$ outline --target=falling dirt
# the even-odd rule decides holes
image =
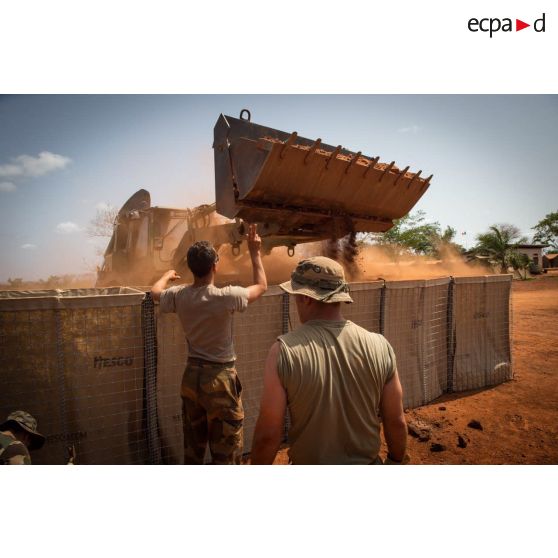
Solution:
[[[337,261],[339,260],[342,253],[340,243],[338,239],[333,238],[322,243],[322,254],[325,256]]]
[[[358,244],[356,235],[350,235],[342,239],[297,245],[294,256],[289,258],[286,247],[277,247],[262,258],[269,285],[278,284],[287,280],[298,262],[302,259],[317,255],[324,255],[340,262],[343,266],[349,281],[357,282],[372,281],[380,279],[397,280],[425,279],[452,276],[474,276],[491,274],[493,270],[481,264],[465,262],[462,256],[450,247],[444,248],[439,259],[399,251],[390,246]],[[252,281],[252,270],[250,260],[246,250],[238,256],[233,255],[230,246],[223,246],[219,251],[218,281],[247,285]]]
[[[348,280],[353,282],[370,281],[381,279],[390,280],[425,279],[450,276],[471,276],[491,274],[492,270],[487,266],[473,262],[469,263],[450,245],[440,246],[440,257],[420,256],[393,245],[367,244],[359,241],[357,233],[352,233],[340,239],[333,238],[328,240],[296,245],[294,256],[288,256],[287,247],[276,247],[268,254],[264,254],[262,258],[269,285],[275,285],[288,280],[293,269],[301,259],[319,255],[330,257],[343,265]],[[242,243],[240,255],[235,256],[229,244],[219,249],[220,262],[218,267],[217,284],[235,283],[246,286],[252,282],[252,269],[245,242]],[[211,224],[221,224],[231,221],[215,213],[211,217]]]

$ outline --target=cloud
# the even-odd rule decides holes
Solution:
[[[75,223],[71,222],[61,222],[63,223],[59,223],[56,227],[56,232],[60,233],[61,234],[70,234],[81,231],[81,227]]]
[[[416,125],[411,125],[413,126],[403,127],[396,130],[400,133],[409,133],[416,134],[420,131],[420,127]]]
[[[24,244],[20,247],[24,250],[33,250],[37,248],[38,247],[34,244],[28,243]]]
[[[24,154],[12,159],[11,162],[0,166],[0,177],[8,178],[23,177],[35,177],[42,176],[57,170],[61,170],[68,166],[71,161],[68,157],[46,151],[42,151],[36,157]]]
[[[100,211],[106,211],[110,209],[111,207],[110,205],[104,202],[100,202],[96,204],[95,208]]]
[[[0,182],[0,192],[11,192],[17,189],[16,185],[12,182]]]

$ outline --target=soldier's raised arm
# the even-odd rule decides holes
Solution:
[[[267,281],[265,272],[261,258],[261,239],[257,232],[257,224],[250,224],[249,227],[248,238],[247,242],[253,269],[253,280],[254,284],[248,287],[248,303],[252,303],[262,296],[267,291]]]

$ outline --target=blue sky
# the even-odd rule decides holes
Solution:
[[[353,96],[285,95],[122,96],[0,96],[0,281],[16,276],[31,280],[56,274],[84,272],[96,262],[95,246],[84,230],[100,204],[119,206],[141,186],[150,190],[153,205],[187,207],[214,202],[212,137],[214,124],[221,112],[237,116],[242,108],[250,108],[254,122],[337,145],[404,166],[423,170],[423,176],[434,175],[430,188],[415,208],[425,210],[429,219],[466,231],[469,246],[475,235],[494,223],[507,222],[518,225],[526,235],[532,234],[531,227],[548,212],[558,210],[558,96],[381,95]]]

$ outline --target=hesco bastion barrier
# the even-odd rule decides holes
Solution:
[[[139,289],[123,287],[117,288],[41,291],[0,291],[0,419],[16,409],[27,410],[39,420],[39,431],[48,438],[44,448],[31,455],[35,464],[64,464],[69,446],[75,447],[79,464],[178,464],[183,462],[182,413],[180,386],[187,355],[186,341],[176,314],[160,314],[150,295]],[[403,281],[381,281],[350,284],[354,303],[342,306],[344,316],[370,331],[384,334],[394,348],[404,392],[404,407],[411,408],[428,403],[444,393],[476,389],[497,384],[512,378],[510,335],[510,275]],[[238,374],[243,385],[242,395],[245,409],[244,452],[249,452],[258,413],[266,354],[277,336],[299,325],[293,298],[274,286],[244,313],[235,315],[234,332]]]
[[[20,409],[28,411],[38,419],[39,431],[48,438],[45,446],[31,456],[34,463],[61,464],[65,462],[67,447],[72,444],[77,448],[79,463],[118,464],[147,462],[148,457],[145,430],[145,375],[142,321],[143,292],[127,288],[0,292],[0,367],[1,371],[0,416],[4,417],[12,410]]]

